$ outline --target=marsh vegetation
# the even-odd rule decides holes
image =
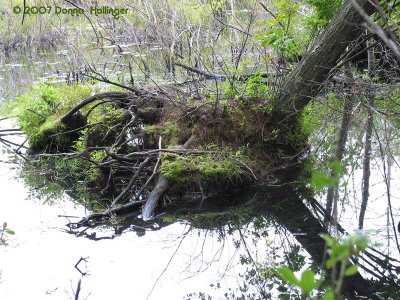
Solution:
[[[292,233],[308,233],[308,238],[295,237],[322,269],[303,273],[308,279],[295,280],[290,272],[276,268],[267,272],[251,259],[243,262],[255,268],[247,280],[259,288],[266,279],[275,280],[269,291],[263,285],[256,294],[246,295],[255,299],[271,297],[274,285],[285,286],[285,281],[299,287],[304,296],[332,299],[341,295],[373,297],[386,289],[394,298],[398,291],[396,258],[374,247],[369,253],[363,236],[356,234],[341,244],[329,238],[328,234],[338,238],[346,233],[339,223],[342,212],[349,207],[349,191],[355,194],[355,188],[348,187],[358,169],[361,173],[361,197],[354,196],[357,210],[357,228],[363,230],[375,160],[379,161],[385,191],[382,200],[386,208],[388,240],[393,241],[399,251],[396,229],[396,210],[392,203],[391,169],[397,164],[397,154],[400,47],[398,41],[399,5],[397,1],[269,1],[261,4],[256,1],[129,1],[119,0],[112,4],[128,11],[117,19],[110,15],[24,15],[23,23],[13,12],[13,4],[5,1],[0,38],[4,54],[3,86],[19,76],[17,62],[23,57],[29,57],[21,73],[33,62],[29,59],[49,50],[58,62],[49,65],[44,78],[31,80],[31,85],[24,85],[23,92],[11,95],[6,91],[2,97],[10,97],[1,104],[2,116],[15,120],[15,128],[0,130],[0,142],[22,159],[26,182],[40,191],[44,186],[37,178],[28,176],[32,170],[38,170],[48,182],[44,187],[55,194],[65,192],[92,212],[87,216],[68,224],[70,230],[78,234],[103,225],[123,224],[124,220],[145,227],[155,219],[165,225],[177,221],[184,221],[204,230],[237,230],[250,224],[260,231],[264,225],[259,216],[268,211]],[[87,11],[93,3],[65,1],[65,7]],[[23,134],[27,139],[20,143],[12,140],[14,134]],[[377,285],[372,289],[365,275],[370,274]],[[276,294],[289,298],[287,286]],[[326,258],[325,243],[330,247],[331,260]],[[27,5],[41,6],[43,1],[35,1]],[[361,257],[373,260],[368,267]],[[364,269],[364,275],[357,271],[357,264]],[[276,211],[278,205],[284,213]],[[322,279],[316,283],[318,273]]]

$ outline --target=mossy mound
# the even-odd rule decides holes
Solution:
[[[28,138],[29,145],[29,149],[32,154],[43,152],[49,153],[64,152],[68,152],[72,150],[73,142],[77,140],[79,136],[79,131],[74,130],[81,128],[87,124],[86,118],[80,113],[77,113],[66,123],[62,123],[59,115],[50,115],[43,124],[40,125],[37,132],[32,133]]]
[[[249,170],[243,169],[242,161],[240,161],[245,159],[240,155],[230,156],[231,152],[232,151],[227,150],[223,151],[216,151],[212,153],[208,153],[183,155],[176,155],[168,153],[162,155],[162,164],[160,170],[161,174],[165,176],[169,181],[176,183],[185,184],[193,182],[195,180],[207,187],[213,186],[220,188],[225,188],[233,185],[238,186],[251,182],[252,178]]]
[[[41,88],[40,98],[34,98],[42,104],[36,107],[35,118],[29,119],[32,114],[31,110],[22,110],[29,96],[21,96],[22,102],[18,103],[18,119],[29,140],[31,153],[77,152],[60,161],[56,161],[53,168],[68,181],[82,182],[84,185],[76,185],[76,192],[85,198],[87,194],[96,195],[109,205],[128,185],[130,190],[125,197],[138,198],[137,192],[143,197],[147,197],[154,186],[155,181],[146,182],[158,174],[163,175],[174,187],[168,190],[168,195],[174,199],[192,194],[212,194],[243,189],[275,180],[273,170],[277,166],[289,163],[305,147],[307,138],[300,121],[281,127],[271,124],[270,103],[261,98],[237,99],[225,99],[223,105],[204,99],[193,100],[171,95],[160,95],[152,91],[134,94],[119,92],[100,93],[98,97],[91,96],[84,101],[77,96],[87,96],[87,89],[82,87],[74,89],[67,87],[53,88],[46,86]],[[193,138],[194,142],[185,150],[181,146]],[[69,99],[63,99],[62,91],[68,91]],[[178,104],[170,99],[181,99]],[[143,166],[145,159],[150,161]]]

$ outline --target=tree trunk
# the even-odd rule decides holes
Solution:
[[[154,212],[157,206],[159,201],[168,189],[169,187],[169,183],[167,179],[162,175],[161,174],[158,178],[155,188],[153,189],[148,198],[142,212],[142,217],[144,221],[148,221],[152,219],[154,214]]]
[[[326,80],[330,72],[336,65],[340,57],[348,45],[362,33],[363,29],[360,25],[363,21],[363,17],[359,13],[352,5],[351,1],[347,1],[337,13],[325,29],[320,36],[318,36],[313,44],[300,62],[289,76],[283,86],[274,106],[274,116],[279,122],[299,113],[319,91],[322,83]],[[369,15],[373,13],[374,9],[366,0],[361,0],[357,2],[365,11]]]

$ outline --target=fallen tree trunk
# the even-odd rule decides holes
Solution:
[[[351,1],[347,1],[337,13],[322,33],[316,39],[303,58],[284,83],[278,96],[275,102],[273,115],[276,122],[283,120],[292,120],[292,117],[298,115],[311,99],[317,95],[320,90],[322,83],[327,79],[338,62],[346,47],[361,34],[364,29],[361,25],[364,19],[357,10],[353,6]],[[368,0],[360,0],[358,3],[369,16],[374,12],[374,7],[370,4]]]

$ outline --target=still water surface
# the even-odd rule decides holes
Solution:
[[[64,201],[58,201],[52,205],[44,205],[39,201],[30,201],[25,199],[29,190],[20,182],[12,178],[15,174],[8,163],[0,163],[0,173],[1,198],[0,205],[0,220],[5,220],[17,234],[10,238],[8,246],[0,248],[0,299],[72,299],[78,280],[82,278],[81,296],[89,296],[88,299],[146,299],[160,274],[160,279],[151,295],[151,299],[180,299],[187,293],[195,291],[206,291],[209,283],[219,281],[223,284],[226,279],[220,280],[223,273],[236,275],[231,258],[237,256],[237,250],[229,241],[225,241],[222,254],[215,253],[223,246],[216,236],[207,235],[207,242],[203,245],[198,243],[204,239],[202,231],[192,231],[188,233],[188,225],[176,223],[156,231],[148,231],[144,236],[138,237],[134,231],[127,230],[120,236],[112,238],[114,232],[108,228],[97,229],[97,238],[105,238],[95,241],[65,232],[68,219],[58,216],[85,216],[85,210],[82,206],[76,205],[66,197]],[[86,276],[82,276],[74,267],[81,257],[87,258],[87,262],[82,261],[79,266],[82,272],[88,272]],[[197,272],[206,268],[208,262],[213,260],[216,254],[219,258],[204,272]],[[233,268],[227,271],[227,266]],[[164,274],[162,271],[168,266]]]

